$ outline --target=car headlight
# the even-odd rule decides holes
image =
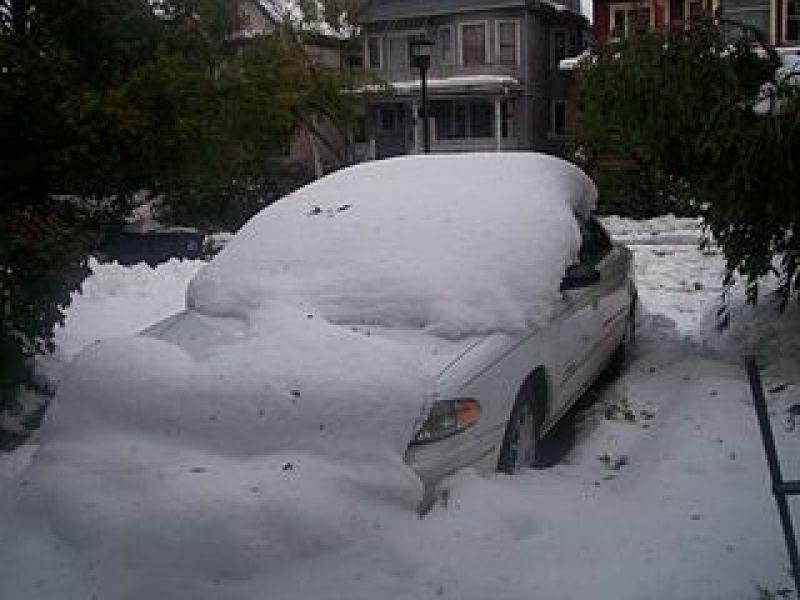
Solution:
[[[419,445],[440,440],[464,431],[478,421],[480,414],[480,405],[477,400],[470,398],[437,401],[433,404],[425,421],[412,440],[411,445]]]

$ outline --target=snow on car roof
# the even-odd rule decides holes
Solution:
[[[203,269],[189,285],[187,306],[204,314],[251,319],[260,312],[286,308],[321,316],[330,322],[420,328],[443,337],[455,338],[493,331],[516,331],[550,318],[565,268],[576,260],[581,238],[571,212],[588,213],[594,206],[597,194],[591,180],[575,166],[551,156],[531,153],[478,153],[474,154],[415,156],[372,162],[341,170],[290,194],[253,218],[210,265]]]

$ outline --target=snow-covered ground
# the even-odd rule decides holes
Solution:
[[[731,330],[717,334],[713,321],[723,264],[719,253],[698,250],[699,223],[670,217],[640,223],[611,217],[605,221],[616,236],[632,243],[643,311],[635,356],[623,376],[598,391],[599,402],[579,417],[576,445],[561,464],[549,470],[481,477],[468,470],[450,479],[438,504],[422,519],[379,493],[357,493],[323,465],[262,465],[262,470],[279,469],[282,475],[263,480],[285,487],[279,491],[241,485],[240,474],[253,467],[233,455],[175,469],[168,464],[158,477],[184,482],[180,497],[166,497],[156,488],[139,503],[117,505],[135,472],[98,484],[96,494],[75,495],[85,503],[63,508],[70,513],[103,514],[109,524],[108,545],[99,552],[84,545],[95,534],[92,520],[54,520],[55,525],[35,522],[36,507],[11,513],[10,498],[37,498],[36,493],[0,495],[0,520],[2,595],[11,598],[333,598],[574,599],[580,598],[757,599],[761,590],[791,589],[786,556],[741,358],[744,351],[759,353],[786,477],[800,477],[800,433],[786,428],[786,408],[800,400],[800,311],[793,304],[785,315],[777,316],[768,299],[754,311],[735,296]],[[162,264],[157,270],[100,265],[70,309],[65,328],[56,335],[62,355],[68,357],[93,339],[132,333],[183,305],[186,285],[199,263]],[[175,516],[174,535],[197,542],[187,555],[177,556],[171,546],[153,547],[148,539],[164,539],[163,532],[129,530],[125,523],[137,522],[136,513],[157,510],[146,503],[168,502]],[[0,488],[33,488],[24,468],[36,448],[28,445],[0,459]],[[282,513],[258,508],[265,491],[296,501],[297,508],[281,503]],[[231,476],[208,481],[229,483],[230,489],[218,489],[203,482],[214,469],[226,469]],[[131,439],[130,453],[147,452],[147,447]],[[129,468],[147,468],[146,456]]]

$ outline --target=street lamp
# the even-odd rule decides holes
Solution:
[[[430,137],[428,117],[427,78],[427,71],[431,63],[431,58],[434,42],[426,38],[417,38],[410,40],[409,44],[411,59],[411,65],[419,70],[421,82],[421,96],[423,132],[423,149],[425,153],[430,153]]]

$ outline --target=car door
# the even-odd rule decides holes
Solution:
[[[557,321],[558,341],[556,352],[556,370],[553,383],[556,390],[557,405],[553,411],[553,419],[560,417],[586,388],[605,361],[604,323],[614,307],[604,299],[611,281],[609,275],[614,270],[609,263],[613,247],[608,237],[593,217],[588,220],[576,215],[581,231],[582,243],[579,255],[579,264],[588,272],[596,272],[597,278],[570,289],[562,291],[562,303]]]

